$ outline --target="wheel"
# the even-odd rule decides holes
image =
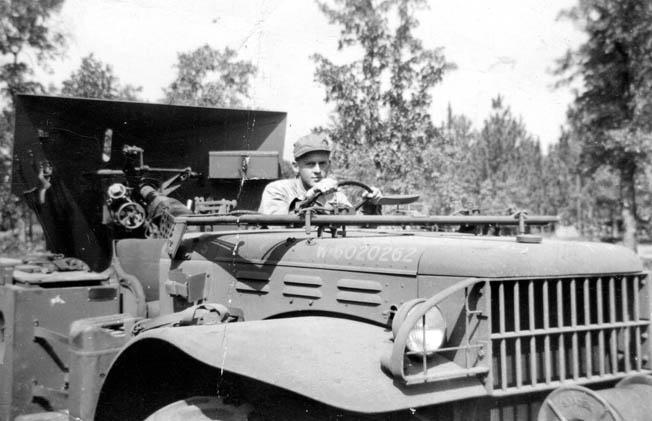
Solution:
[[[343,181],[338,183],[338,189],[349,186],[358,187],[364,190],[370,194],[373,190],[369,186],[363,183],[356,181]],[[352,206],[355,211],[357,211],[371,199],[368,197],[364,197],[358,202],[352,202]]]
[[[370,193],[373,191],[369,186],[361,182],[355,181],[344,181],[340,182],[339,181],[337,186],[339,190],[344,187],[352,186],[354,187],[358,187]],[[355,203],[351,202],[351,207],[356,211],[357,211],[370,200],[368,197]],[[316,202],[318,198],[324,194],[322,192],[318,192],[310,201],[308,204],[311,204]],[[352,195],[344,193],[347,197]]]
[[[129,202],[122,205],[118,210],[116,214],[117,223],[130,230],[136,229],[143,225],[145,221],[146,213],[142,206],[137,203],[133,202]]]
[[[175,402],[164,407],[147,417],[145,421],[206,421],[210,420],[229,421],[247,421],[252,410],[251,406],[247,404],[236,406],[223,403],[222,399],[218,397],[208,396],[198,396]]]

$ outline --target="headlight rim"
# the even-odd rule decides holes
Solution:
[[[398,334],[399,330],[407,318],[408,314],[416,307],[420,304],[426,303],[424,298],[417,298],[406,302],[401,305],[396,312],[393,318],[392,323],[392,333],[394,338],[396,338]]]
[[[446,340],[446,332],[448,328],[448,322],[444,314],[437,304],[432,305],[425,309],[421,308],[426,304],[427,300],[423,298],[415,298],[401,305],[395,314],[392,324],[392,331],[395,341],[402,326],[410,319],[410,325],[407,331],[404,335],[405,349],[411,352],[416,352],[421,354],[425,354],[429,356],[435,353],[442,347]],[[416,327],[420,319],[433,309],[436,309],[440,316],[443,323],[443,337],[441,342],[434,351],[423,350],[420,351],[407,348],[410,334]],[[410,314],[414,311],[414,315]]]
[[[435,305],[430,307],[424,312],[419,311],[421,313],[417,320],[408,333],[408,336],[406,340],[406,347],[411,353],[415,353],[419,355],[433,356],[444,344],[446,340],[446,334],[448,326],[445,317],[439,306]],[[436,331],[441,331],[441,338],[438,344],[432,349],[427,349],[428,341],[423,335],[427,332],[433,332]],[[441,322],[441,326],[436,325],[428,328],[426,324],[426,328],[422,327],[418,327],[420,321],[427,323],[428,314],[436,310],[437,316],[436,316]],[[419,348],[410,346],[411,345],[413,331],[416,336],[415,341],[421,341],[420,350]],[[411,310],[415,311],[416,309]]]

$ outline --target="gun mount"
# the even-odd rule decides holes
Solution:
[[[279,176],[279,158],[282,154],[285,131],[286,114],[277,112],[191,107],[112,101],[19,95],[16,100],[16,125],[12,187],[13,194],[25,199],[37,215],[44,230],[49,251],[85,260],[95,270],[102,270],[109,266],[113,239],[128,236],[140,236],[149,229],[139,188],[143,185],[150,185],[160,193],[184,203],[197,197],[207,200],[237,199],[238,209],[256,209],[264,184]]]

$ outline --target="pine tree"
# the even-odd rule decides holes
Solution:
[[[625,231],[625,245],[636,248],[637,187],[636,182],[650,158],[650,146],[652,142],[652,58],[652,4],[647,0],[581,0],[579,5],[566,13],[587,35],[587,40],[576,51],[571,51],[559,61],[558,72],[562,83],[579,80],[581,87],[569,115],[572,127],[582,146],[582,162],[588,173],[594,173],[607,164],[620,178],[620,198]]]

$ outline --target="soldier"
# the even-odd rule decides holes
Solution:
[[[322,136],[311,134],[297,140],[294,145],[294,161],[292,165],[297,177],[290,179],[277,180],[267,185],[262,196],[259,212],[265,214],[287,214],[293,209],[297,202],[313,198],[321,192],[325,196],[325,200],[329,205],[340,206],[351,206],[345,195],[337,191],[337,180],[328,177],[330,166],[330,157],[331,149],[328,141]],[[377,204],[382,196],[380,190],[372,187],[372,192],[365,192],[362,197],[369,198],[371,203]]]

